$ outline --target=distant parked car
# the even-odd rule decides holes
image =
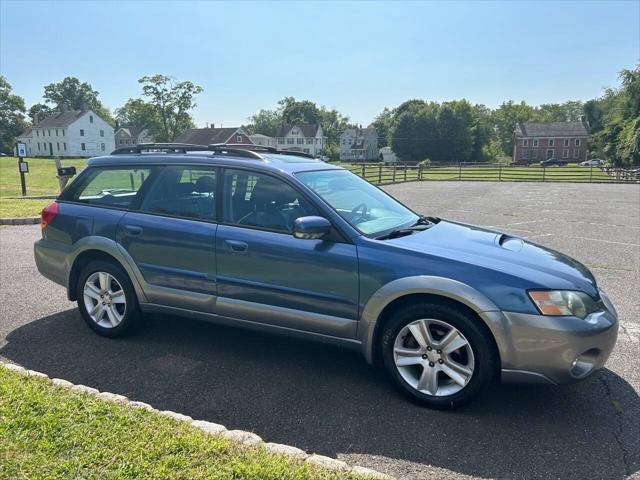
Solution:
[[[605,162],[601,159],[599,159],[595,158],[597,159],[592,159],[581,162],[579,165],[585,167],[591,167],[596,166],[594,167],[602,166]]]
[[[2,152],[0,152],[0,156],[3,157],[9,156],[6,154],[7,153]]]
[[[544,167],[555,166],[564,166],[568,165],[566,160],[554,159],[548,159],[540,162],[540,165]]]
[[[528,166],[532,163],[527,159],[520,159],[510,162],[511,167],[512,166]]]

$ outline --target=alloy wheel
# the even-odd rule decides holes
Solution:
[[[83,291],[84,304],[87,312],[91,319],[98,325],[104,328],[114,328],[118,326],[124,318],[126,311],[126,298],[123,288],[113,275],[106,272],[99,271],[92,274],[86,280]]]
[[[475,359],[470,343],[462,333],[455,327],[444,321],[435,319],[419,319],[408,324],[401,329],[395,339],[393,352],[395,365],[400,375],[406,383],[421,393],[433,396],[445,396],[454,394],[462,390],[469,382],[473,376],[475,368]]]

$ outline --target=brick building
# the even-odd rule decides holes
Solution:
[[[514,138],[513,161],[524,161],[535,162],[548,159],[559,159],[576,162],[587,160],[588,132],[588,124],[584,121],[578,122],[552,122],[546,123],[518,122],[515,129]]]

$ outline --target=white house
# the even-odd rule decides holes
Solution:
[[[254,144],[266,147],[271,147],[276,148],[276,141],[274,137],[272,137],[260,134],[254,134],[249,136],[249,137]]]
[[[321,155],[327,143],[327,139],[323,135],[323,131],[321,125],[317,124],[285,124],[280,127],[276,139],[276,147],[280,150],[295,150],[310,154],[316,157]]]
[[[125,148],[129,146],[137,145],[143,143],[152,143],[154,140],[147,127],[143,126],[132,126],[124,125],[117,128],[115,132],[115,142],[116,148]]]
[[[386,147],[382,147],[379,151],[379,158],[382,162],[387,163],[393,163],[397,162],[397,158],[396,154],[392,150],[390,146],[384,146]]]
[[[372,127],[366,128],[350,128],[344,131],[340,138],[340,161],[366,161],[378,159],[378,135],[376,129]]]
[[[30,140],[27,144],[30,155],[36,156],[87,157],[108,154],[115,149],[114,128],[91,110],[68,110],[63,107],[32,126]]]

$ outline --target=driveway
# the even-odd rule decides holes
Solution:
[[[360,355],[345,349],[170,317],[153,317],[138,336],[114,341],[96,336],[83,323],[73,303],[66,301],[64,289],[38,276],[32,259],[32,243],[39,235],[39,226],[0,227],[0,356],[29,368],[149,403],[158,408],[173,410],[235,428],[255,431],[267,441],[281,442],[387,472],[401,478],[581,478],[618,479],[639,476],[640,467],[640,299],[640,187],[631,185],[453,182],[423,182],[389,186],[384,188],[419,212],[503,229],[564,252],[588,265],[612,298],[620,314],[622,327],[616,347],[604,371],[581,383],[565,387],[499,386],[465,409],[453,412],[431,411],[409,402],[390,387],[382,374],[366,364]]]

